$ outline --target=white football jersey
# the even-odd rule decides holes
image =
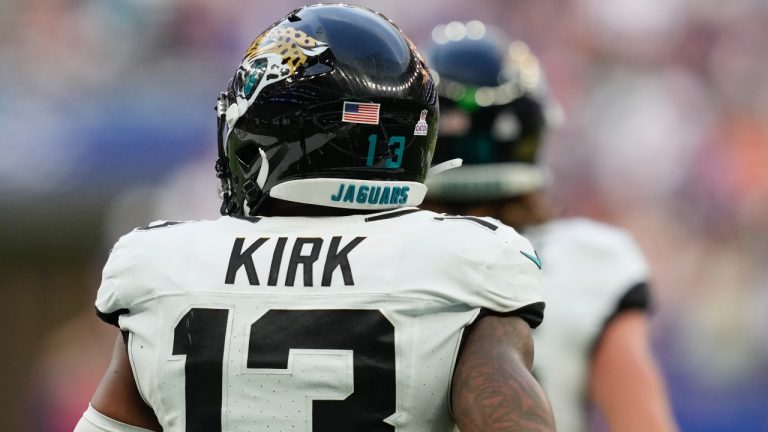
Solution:
[[[513,230],[492,219],[451,217],[411,208],[369,215],[313,218],[293,217],[235,218],[226,216],[212,222],[158,223],[123,236],[112,250],[95,303],[101,317],[125,330],[132,368],[140,394],[153,409],[165,431],[400,431],[404,432],[449,431],[454,423],[449,414],[449,388],[463,329],[474,321],[482,309],[503,313],[517,311],[535,326],[541,318],[540,273],[530,243]]]
[[[642,253],[630,234],[617,228],[585,219],[562,219],[528,229],[524,233],[538,251],[543,267],[543,290],[547,308],[547,321],[534,331],[535,347],[534,372],[549,396],[556,419],[558,430],[566,432],[580,432],[589,430],[587,397],[592,351],[599,339],[606,323],[618,309],[620,301],[629,292],[647,281],[649,270]]]

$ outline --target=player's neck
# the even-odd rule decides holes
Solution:
[[[313,205],[292,202],[276,199],[267,199],[259,209],[258,216],[276,216],[299,217],[318,217],[341,216],[346,216],[358,214],[367,214],[375,212],[362,210],[337,208]]]

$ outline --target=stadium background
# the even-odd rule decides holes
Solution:
[[[636,235],[654,267],[657,304],[652,322],[655,349],[668,381],[676,415],[684,431],[768,431],[768,188],[768,3],[763,0],[543,0],[495,1],[437,0],[405,1],[360,1],[386,14],[420,45],[428,44],[433,25],[454,20],[479,19],[507,29],[512,36],[526,40],[540,58],[566,118],[552,135],[546,152],[557,179],[553,191],[566,214],[587,215],[628,228]],[[119,234],[153,219],[215,217],[217,204],[213,174],[214,134],[213,104],[254,35],[300,2],[292,0],[3,0],[0,4],[0,296],[3,323],[0,335],[0,431],[70,431],[103,370],[115,332],[95,319],[91,305],[108,249]]]

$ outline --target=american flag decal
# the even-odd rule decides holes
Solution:
[[[379,124],[379,118],[380,104],[370,103],[348,102],[344,102],[343,111],[342,122],[372,124]]]

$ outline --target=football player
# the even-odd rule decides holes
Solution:
[[[553,430],[554,421],[545,395],[530,372],[533,352],[531,330],[543,320],[539,272],[531,245],[511,228],[488,218],[443,216],[414,207],[422,201],[438,128],[438,98],[432,78],[418,52],[394,24],[371,10],[345,5],[313,5],[296,10],[258,36],[247,51],[228,88],[218,99],[219,157],[216,166],[221,185],[223,217],[215,221],[157,222],[121,237],[110,254],[96,300],[98,316],[123,331],[115,344],[112,362],[75,432],[130,431],[449,431],[457,423],[465,431]]]
[[[542,198],[542,189],[547,186],[549,175],[539,161],[539,150],[548,125],[555,117],[538,60],[523,42],[509,43],[499,31],[476,21],[466,24],[454,23],[436,28],[433,34],[436,43],[426,57],[438,82],[441,108],[440,134],[434,160],[438,162],[458,158],[463,158],[464,166],[428,180],[430,207],[447,213],[494,217],[522,232],[531,240],[538,253],[520,252],[538,266],[543,266],[544,296],[547,303],[547,322],[535,331],[536,353],[534,372],[550,398],[559,431],[589,431],[588,400],[598,407],[612,431],[672,431],[677,428],[671,415],[663,382],[649,348],[647,324],[649,301],[647,265],[636,243],[628,233],[617,228],[583,218],[555,219]]]

